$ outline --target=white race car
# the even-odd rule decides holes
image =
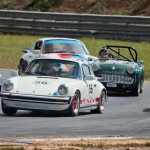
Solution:
[[[41,54],[50,55],[48,54],[55,53],[71,53],[76,54],[80,56],[83,56],[83,59],[85,59],[89,61],[90,63],[94,58],[94,60],[98,58],[95,57],[90,55],[85,45],[79,40],[67,38],[42,38],[44,39],[40,39],[34,43],[32,47],[28,49],[25,49],[22,51],[26,53],[21,57],[19,64],[18,63],[19,74],[23,74],[22,73],[30,62],[34,59],[36,58],[40,58]]]
[[[71,57],[70,54],[53,54],[48,56],[43,56],[43,58],[34,59],[28,66],[23,74],[20,76],[13,77],[5,81],[2,85],[2,90],[1,97],[2,103],[1,105],[3,113],[7,115],[16,115],[17,110],[48,111],[68,112],[72,116],[77,116],[81,110],[87,109],[94,113],[102,113],[104,107],[104,103],[107,99],[107,91],[103,85],[98,81],[93,72],[93,71],[87,62],[80,59]],[[62,56],[60,60],[60,55]]]

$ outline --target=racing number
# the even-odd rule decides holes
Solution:
[[[92,94],[93,92],[93,88],[92,84],[89,84],[89,94]]]

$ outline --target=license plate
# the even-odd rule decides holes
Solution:
[[[117,84],[115,83],[107,83],[107,87],[117,87]]]

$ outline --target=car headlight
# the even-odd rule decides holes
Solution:
[[[135,68],[130,66],[129,68],[128,66],[127,73],[131,75],[135,73]]]
[[[14,88],[14,84],[9,80],[8,79],[5,83],[4,81],[3,88],[5,91],[9,91],[13,89]]]
[[[63,84],[64,85],[60,85],[58,88],[58,94],[61,95],[66,95],[68,92],[68,88]]]

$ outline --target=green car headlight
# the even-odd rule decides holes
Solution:
[[[128,66],[127,73],[131,75],[135,73],[135,68],[130,66],[129,68]]]
[[[59,86],[58,89],[58,94],[61,95],[66,95],[68,92],[68,88],[63,84]]]
[[[5,91],[10,91],[14,88],[14,84],[9,80],[8,79],[5,83],[4,81],[3,88]]]

